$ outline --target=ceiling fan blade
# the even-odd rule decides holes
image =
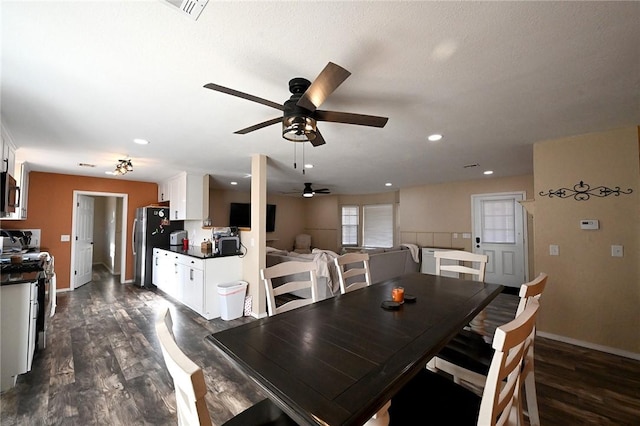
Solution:
[[[324,194],[330,194],[330,190],[328,188],[325,188],[321,189],[315,189],[314,191],[315,193]]]
[[[322,145],[326,143],[322,135],[317,127],[316,128],[316,135],[315,139],[311,141],[311,144],[315,147]]]
[[[233,132],[236,134],[245,134],[265,127],[282,122],[282,117],[277,117],[255,125]]]
[[[296,105],[314,112],[337,87],[345,81],[351,74],[350,72],[336,64],[329,62],[298,101]]]
[[[284,105],[280,104],[258,97],[235,90],[211,83],[209,83],[204,85],[204,87],[209,89],[227,94],[258,103],[275,108],[282,111],[284,110]]]
[[[317,121],[321,121],[342,123],[375,127],[381,128],[385,126],[389,118],[384,117],[360,114],[320,110],[316,110],[313,116]]]

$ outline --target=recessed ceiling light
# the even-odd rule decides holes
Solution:
[[[105,174],[110,175],[114,175],[117,174],[113,171],[106,171]]]
[[[139,138],[137,138],[133,140],[134,143],[142,145],[146,145],[150,143],[148,140]]]
[[[236,185],[239,183],[235,181],[231,181],[230,184],[232,185]]]
[[[489,175],[493,174],[493,171],[491,170],[487,170],[482,173],[485,175]]]
[[[385,186],[389,187],[392,186],[392,183],[388,182],[384,184],[386,185]]]
[[[306,164],[303,166],[307,169],[310,169],[314,167],[314,165],[312,164]]]
[[[428,140],[431,141],[438,141],[442,139],[443,137],[443,135],[439,134],[433,134],[429,136],[428,135]]]

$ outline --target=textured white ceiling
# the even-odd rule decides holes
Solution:
[[[532,173],[532,145],[537,141],[640,124],[640,2],[223,2],[211,0],[195,22],[162,0],[1,2],[2,44],[1,102],[2,124],[18,148],[18,158],[29,162],[34,170],[106,177],[119,158],[132,157],[135,172],[115,179],[159,181],[183,170],[212,174],[221,185],[235,178],[248,189],[251,153],[264,153],[270,157],[269,189],[275,191],[302,190],[304,181],[339,193],[371,193],[430,183],[483,178],[482,170],[495,170],[494,177]],[[242,136],[232,132],[278,116],[278,110],[202,88],[209,81],[280,103],[289,98],[288,81],[294,77],[314,78],[330,60],[353,73],[324,103],[321,109],[387,116],[390,122],[382,129],[332,123],[318,124],[328,144],[315,148],[301,145],[282,140],[278,124]],[[443,133],[445,138],[435,143],[425,140],[430,133]],[[152,144],[143,146],[132,144],[132,138],[147,138]],[[303,176],[301,172],[303,161],[316,165]],[[91,169],[77,166],[79,162],[97,165]],[[293,170],[295,148],[298,168]]]

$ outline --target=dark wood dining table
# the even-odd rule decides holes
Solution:
[[[212,334],[206,337],[263,389],[271,399],[300,425],[362,425],[379,410],[460,330],[502,291],[504,286],[419,273],[413,273],[277,315]],[[415,303],[404,302],[398,310],[386,310],[381,307],[382,302],[391,299],[392,287],[403,286],[405,294],[415,296]]]

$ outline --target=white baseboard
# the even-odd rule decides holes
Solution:
[[[640,354],[622,350],[619,349],[596,344],[549,333],[537,331],[536,334],[541,337],[566,343],[611,354],[615,355],[640,361]]]

